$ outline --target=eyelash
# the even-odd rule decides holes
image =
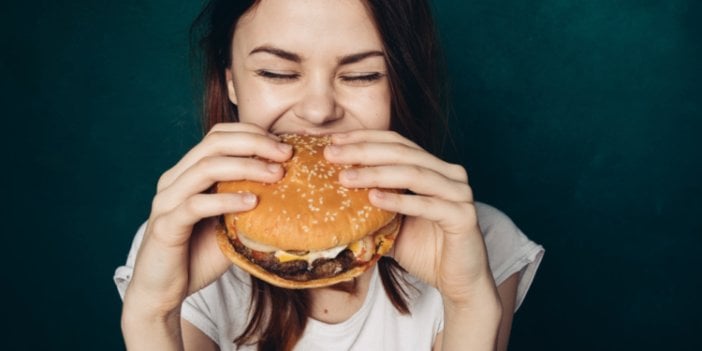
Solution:
[[[256,73],[258,76],[275,81],[283,82],[292,81],[297,79],[301,76],[298,74],[280,74],[265,70],[257,70]],[[345,82],[356,82],[363,83],[376,81],[382,78],[384,74],[377,72],[369,74],[356,76],[352,76],[340,77],[341,80]]]
[[[376,81],[383,77],[383,74],[377,72],[369,74],[356,76],[345,77],[341,77],[341,80],[345,82],[371,82]]]
[[[297,74],[281,74],[268,71],[264,70],[258,70],[257,69],[256,74],[266,79],[268,79],[276,81],[291,81],[297,79],[301,75]]]

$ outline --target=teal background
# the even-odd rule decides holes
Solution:
[[[702,2],[695,0],[608,0],[460,1],[442,0],[435,5],[449,65],[454,105],[452,132],[456,147],[447,149],[445,158],[466,165],[477,198],[503,210],[534,240],[546,246],[547,254],[522,309],[515,316],[511,350],[622,350],[702,349],[700,308],[702,227],[701,223],[702,133]],[[124,261],[133,233],[147,216],[158,176],[198,141],[196,91],[188,69],[187,26],[198,10],[199,1],[163,0],[106,2],[7,1],[0,14],[2,96],[3,208],[3,350],[123,350],[119,327],[120,301],[111,279],[115,267]]]

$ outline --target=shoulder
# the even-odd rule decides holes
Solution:
[[[489,250],[509,249],[514,247],[509,246],[518,246],[525,245],[529,240],[527,237],[506,214],[494,207],[484,203],[476,202],[475,204],[479,225]]]
[[[490,205],[480,202],[475,202],[475,205],[478,218],[479,224],[484,236],[491,234],[507,231],[511,231],[518,230],[513,221],[504,213],[498,209]]]
[[[495,281],[498,286],[512,275],[518,272],[520,279],[518,288],[517,309],[521,303],[529,287],[544,254],[544,248],[530,239],[506,214],[494,207],[484,203],[476,202],[476,209],[479,225],[483,235],[488,254],[489,264]]]

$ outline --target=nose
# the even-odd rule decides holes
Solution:
[[[305,85],[298,103],[294,106],[293,111],[297,117],[315,125],[324,125],[339,119],[343,116],[343,110],[337,102],[333,83],[321,78],[308,81]]]

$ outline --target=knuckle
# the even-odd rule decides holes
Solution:
[[[392,150],[396,155],[400,156],[407,152],[407,148],[406,145],[399,142],[393,142],[392,145]]]
[[[390,158],[391,162],[402,162],[402,160],[407,158],[406,151],[407,151],[404,145],[399,143],[393,143],[387,148],[389,158]]]
[[[208,133],[205,137],[202,143],[209,144],[219,145],[224,139],[226,134],[223,130],[214,130],[214,127],[213,130]]]
[[[163,211],[162,207],[163,207],[164,204],[163,195],[159,193],[160,194],[155,195],[153,199],[152,200],[152,212],[155,213],[159,213]]]
[[[412,180],[421,179],[424,175],[424,170],[421,166],[415,165],[410,165],[407,170],[406,175],[405,173],[406,179],[406,181],[411,182]]]
[[[401,140],[405,138],[398,132],[393,130],[389,132],[389,137],[393,139],[394,140]]]
[[[463,182],[468,182],[468,174],[466,169],[462,166],[458,164],[453,164],[451,166],[452,168],[451,172],[454,177],[459,180]]]
[[[473,201],[473,193],[472,189],[468,184],[464,184],[461,190],[462,198],[469,203],[472,203]]]
[[[183,209],[188,213],[189,213],[193,215],[198,215],[200,212],[200,208],[201,210],[202,203],[199,196],[192,196],[184,201],[183,204]]]
[[[476,209],[473,203],[464,203],[460,205],[459,209],[463,215],[462,216],[466,226],[473,226],[478,225],[477,214]]]
[[[150,220],[150,224],[151,232],[154,233],[161,233],[165,232],[166,228],[167,222],[161,214]]]
[[[220,122],[214,125],[207,134],[209,135],[210,134],[220,132],[225,130],[226,123]]]
[[[157,192],[159,192],[165,188],[171,183],[172,175],[172,170],[167,170],[160,176],[157,182]]]
[[[419,200],[420,204],[420,208],[429,208],[433,206],[434,206],[434,201],[431,197],[425,196],[418,196],[417,199]]]
[[[198,160],[195,165],[194,168],[198,169],[198,173],[205,172],[206,172],[218,166],[219,164],[219,160],[217,157],[207,156],[209,157],[204,157]]]

